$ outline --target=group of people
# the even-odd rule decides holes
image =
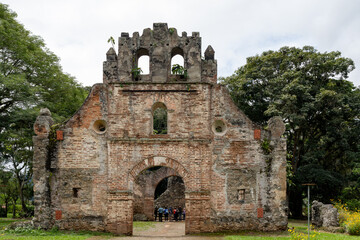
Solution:
[[[167,208],[167,207],[164,208],[155,206],[154,213],[155,221],[157,221],[157,217],[161,223],[162,222],[164,217],[164,221],[178,221],[185,220],[186,212],[185,208],[179,207],[175,208],[171,207]]]

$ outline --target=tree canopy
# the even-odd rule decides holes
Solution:
[[[52,113],[53,118],[58,122],[62,121],[71,116],[80,107],[88,93],[88,91],[72,77],[62,71],[58,57],[46,48],[44,41],[38,36],[34,35],[16,20],[16,13],[10,10],[7,5],[0,3],[0,124],[0,156],[1,166],[7,168],[6,171],[12,171],[13,177],[17,180],[20,197],[22,202],[23,210],[26,211],[26,206],[24,200],[23,191],[27,184],[31,184],[32,141],[33,129],[33,124],[39,112],[40,108],[47,107]]]
[[[284,47],[277,51],[267,51],[259,55],[247,58],[247,63],[236,71],[232,76],[221,79],[222,83],[226,84],[235,103],[255,122],[263,126],[271,116],[281,116],[286,124],[286,129],[288,160],[294,174],[293,181],[294,185],[290,186],[290,209],[295,217],[301,214],[301,183],[314,182],[318,184],[315,191],[315,196],[320,200],[327,202],[332,198],[339,195],[347,180],[346,175],[350,174],[353,168],[359,167],[360,157],[359,149],[360,131],[360,90],[347,80],[349,74],[354,68],[353,60],[341,56],[341,53],[336,51],[321,53],[312,47],[306,46],[302,48]]]

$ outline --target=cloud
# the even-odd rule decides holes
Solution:
[[[76,0],[55,0],[51,1],[41,0],[19,0],[15,1],[5,0],[12,10],[18,13],[18,18],[23,25],[35,34],[43,37],[49,49],[61,58],[61,64],[64,70],[74,76],[85,85],[91,85],[98,82],[102,82],[102,63],[109,45],[106,40],[112,35],[115,39],[123,32],[133,33],[137,31],[141,34],[143,29],[151,27],[154,22],[167,22],[169,26],[177,28],[179,35],[184,30],[190,35],[192,31],[200,32],[203,43],[203,52],[209,44],[215,49],[218,62],[218,76],[229,76],[239,67],[246,63],[246,58],[270,49],[277,50],[283,46],[297,46],[312,45],[321,52],[341,51],[343,56],[353,59],[358,66],[360,61],[360,29],[360,16],[357,12],[360,8],[360,1],[352,0],[345,1],[335,0],[295,0],[291,1],[281,0],[270,1],[264,0],[247,1],[233,0],[185,0],[181,1],[163,0],[150,1],[146,0],[121,1],[117,0]],[[356,85],[360,85],[360,70],[356,69],[349,77]]]

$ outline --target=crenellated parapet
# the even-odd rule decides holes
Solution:
[[[130,37],[128,33],[122,33],[118,40],[118,53],[112,48],[106,53],[107,58],[103,65],[103,71],[104,75],[103,79],[104,83],[135,82],[153,82],[158,83],[184,81],[185,82],[212,82],[216,83],[217,69],[217,64],[214,58],[214,51],[210,45],[205,52],[205,59],[201,55],[201,38],[198,32],[193,32],[191,36],[187,36],[187,32],[182,32],[181,36],[178,35],[177,29],[168,27],[166,23],[154,23],[153,29],[148,28],[143,30],[141,37],[137,31]],[[184,68],[186,72],[185,76],[174,75],[171,71],[171,60],[176,55],[181,55],[184,59]],[[142,74],[135,76],[134,72],[138,66],[138,59],[143,56],[149,56],[149,74]]]

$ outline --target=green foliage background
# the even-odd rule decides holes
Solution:
[[[60,122],[70,117],[81,105],[88,94],[88,90],[80,84],[72,77],[62,71],[58,57],[47,49],[43,40],[26,29],[16,19],[16,13],[10,10],[7,5],[0,3],[0,126],[0,180],[2,185],[1,192],[3,203],[12,202],[14,206],[17,200],[9,196],[10,192],[18,193],[22,206],[22,211],[28,211],[26,202],[32,198],[31,166],[32,160],[32,148],[33,124],[41,108],[47,108],[52,112],[52,116],[56,122]],[[11,184],[12,179],[15,179],[16,184]],[[12,173],[9,179],[8,172]]]
[[[359,144],[360,140],[360,90],[347,80],[349,74],[355,67],[352,60],[341,56],[341,53],[336,51],[321,53],[311,46],[306,46],[302,48],[284,47],[276,51],[267,51],[255,56],[247,58],[247,63],[241,67],[230,77],[222,78],[221,82],[227,86],[235,103],[256,123],[263,125],[273,116],[281,116],[286,124],[287,153],[289,164],[289,180],[292,184],[288,188],[290,213],[294,217],[300,217],[304,190],[301,183],[312,182],[317,184],[314,190],[314,198],[324,202],[329,202],[333,198],[341,198],[345,188],[348,199],[358,198],[360,178],[359,172],[360,162]]]

